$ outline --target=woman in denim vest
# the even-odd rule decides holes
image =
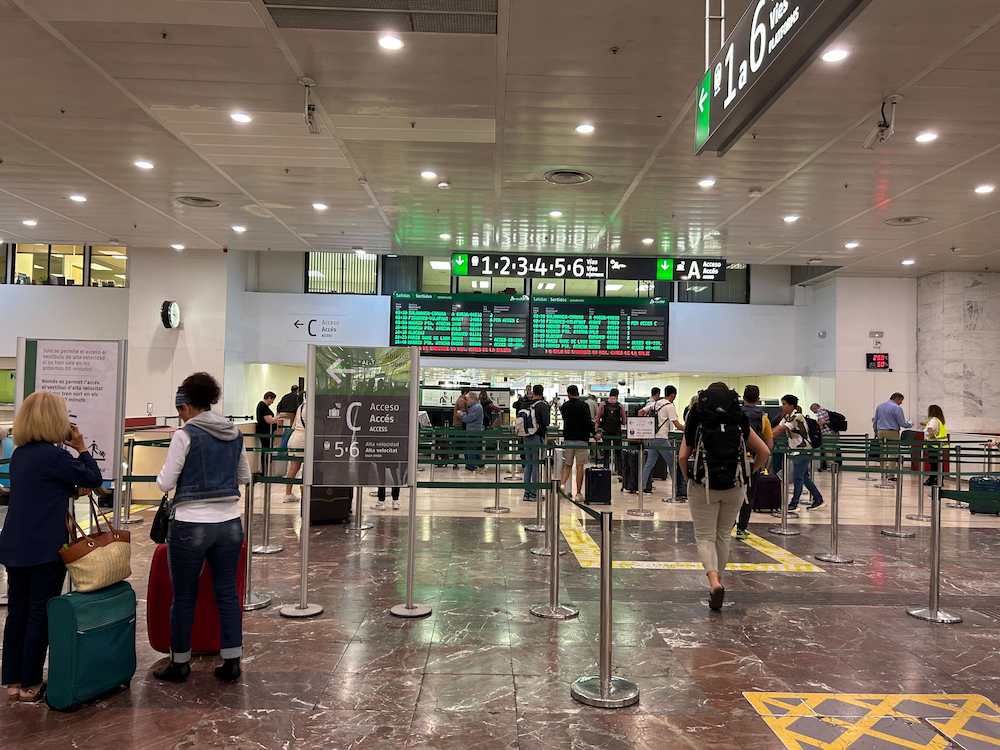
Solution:
[[[176,394],[176,409],[184,425],[172,437],[165,463],[157,478],[157,485],[163,493],[174,490],[171,521],[167,541],[173,593],[171,612],[171,660],[166,667],[154,673],[155,678],[171,682],[184,682],[190,674],[191,638],[200,573],[205,560],[211,566],[215,596],[219,611],[223,665],[215,669],[215,676],[224,681],[236,681],[240,678],[242,649],[242,609],[237,593],[237,574],[243,539],[240,504],[240,486],[250,481],[251,475],[240,432],[232,423],[211,411],[211,406],[219,401],[220,387],[211,375],[200,371],[185,379]]]

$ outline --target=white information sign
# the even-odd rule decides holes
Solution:
[[[646,440],[655,438],[655,417],[630,417],[626,423],[627,440]]]

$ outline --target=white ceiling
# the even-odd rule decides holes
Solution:
[[[815,61],[725,157],[694,156],[692,91],[704,68],[704,2],[695,0],[498,0],[497,34],[401,33],[405,48],[392,54],[377,46],[378,32],[277,28],[260,0],[0,0],[0,237],[9,241],[123,242],[130,246],[294,250],[354,247],[441,256],[455,244],[524,250],[701,253],[754,263],[802,264],[812,257],[859,274],[899,275],[1000,266],[1000,194],[974,195],[977,183],[1000,183],[1000,11],[995,0],[950,0],[944,13],[914,13],[914,0],[873,1],[836,40],[853,53],[838,66]],[[884,95],[902,93],[895,140],[874,152],[861,148]],[[553,168],[578,168],[595,175],[589,185],[559,188],[541,180]],[[320,134],[310,135],[303,125],[301,76],[312,77]],[[222,201],[217,209],[191,209],[174,202],[179,195],[202,195]],[[910,213],[932,219],[917,227],[888,228],[883,219]],[[427,167],[451,182],[447,192],[418,176]],[[227,117],[235,108],[253,114],[254,123],[238,126]],[[918,145],[913,136],[926,128],[941,133],[934,144]],[[730,29],[746,4],[728,0]],[[588,120],[598,128],[591,136],[576,135],[574,126]],[[155,161],[156,169],[142,172],[131,164],[137,157]],[[711,191],[696,186],[706,174],[718,178]],[[74,191],[88,195],[84,205],[67,200]],[[803,217],[791,226],[781,220],[790,212]],[[318,200],[331,207],[319,214],[310,205]],[[25,217],[39,220],[36,229],[21,226]],[[909,256],[919,261],[909,270],[899,264]]]

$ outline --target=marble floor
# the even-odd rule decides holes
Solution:
[[[214,657],[197,658],[191,681],[181,686],[158,684],[149,672],[163,657],[149,648],[145,636],[145,582],[152,546],[145,537],[148,522],[134,526],[133,584],[139,596],[139,669],[130,689],[65,714],[30,705],[0,706],[0,747],[229,748],[667,748],[789,748],[744,693],[974,694],[1000,703],[1000,520],[951,509],[944,510],[942,604],[965,618],[959,626],[932,625],[906,616],[905,607],[927,601],[928,524],[913,524],[914,539],[889,539],[878,530],[892,521],[895,493],[849,477],[841,494],[841,551],[856,558],[852,566],[832,566],[812,559],[829,545],[829,506],[793,521],[803,533],[785,538],[768,534],[771,516],[755,516],[751,531],[787,554],[816,565],[816,571],[799,573],[748,569],[727,574],[728,604],[720,615],[706,610],[703,573],[684,569],[616,569],[614,573],[614,668],[641,687],[640,704],[616,712],[584,707],[569,697],[571,681],[597,669],[599,570],[582,565],[575,548],[562,557],[562,599],[580,608],[578,619],[557,623],[534,618],[528,607],[547,600],[548,560],[528,552],[541,541],[522,527],[536,509],[505,490],[500,498],[513,512],[497,517],[482,513],[494,492],[422,490],[418,493],[416,599],[434,608],[429,618],[410,621],[393,618],[386,609],[405,600],[406,491],[400,511],[370,511],[374,499],[365,494],[366,516],[376,527],[359,535],[339,526],[315,527],[310,533],[309,600],[326,608],[316,619],[292,620],[280,617],[276,605],[297,601],[300,563],[297,506],[274,498],[272,536],[285,552],[254,558],[254,589],[274,594],[275,606],[245,614],[245,673],[238,685],[219,685],[211,674]],[[646,504],[657,514],[652,520],[632,520],[621,511],[636,504],[636,497],[615,495],[613,542],[617,560],[696,561],[694,537],[685,506],[661,503],[665,490],[659,486]],[[895,716],[911,748],[963,748]],[[595,540],[600,530],[571,504],[562,503],[566,539],[582,528]],[[767,545],[733,542],[734,563],[768,563]],[[799,722],[827,732],[834,721],[810,709]],[[850,749],[897,746],[865,734]],[[916,508],[914,487],[904,486],[905,513]],[[800,747],[849,747],[818,742]]]

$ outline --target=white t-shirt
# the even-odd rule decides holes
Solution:
[[[668,438],[670,433],[678,431],[673,422],[679,419],[675,404],[665,399],[661,399],[648,405],[648,416],[652,416],[656,418],[658,426],[655,434],[657,438]]]

